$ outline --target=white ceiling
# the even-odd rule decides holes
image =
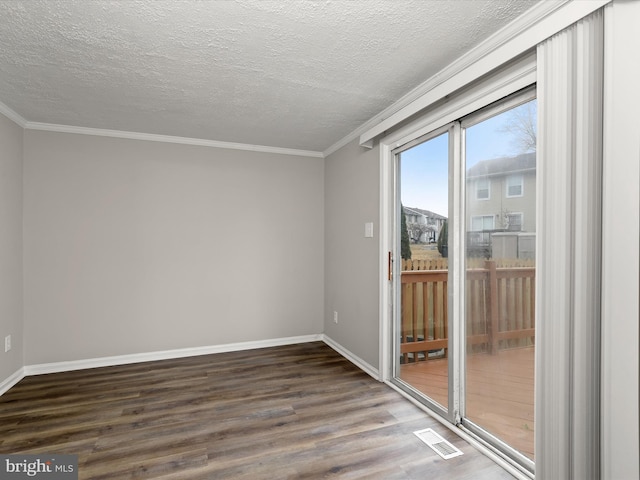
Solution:
[[[0,101],[27,121],[174,136],[323,152],[535,4],[538,0],[336,0],[332,1],[262,0],[175,1],[133,0],[108,1],[0,0]]]

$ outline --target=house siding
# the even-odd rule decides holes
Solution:
[[[523,213],[523,222],[522,231],[535,232],[536,227],[535,222],[536,215],[535,198],[536,187],[535,172],[532,173],[523,173],[523,195],[519,197],[507,197],[506,190],[506,176],[498,176],[490,177],[490,198],[486,200],[476,200],[475,195],[475,188],[477,180],[469,180],[467,190],[467,229],[472,230],[471,218],[475,216],[491,215],[495,217],[495,229],[500,229],[504,227],[499,219],[502,213],[506,212],[511,213]]]

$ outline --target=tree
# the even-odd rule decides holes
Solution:
[[[439,234],[437,241],[437,248],[442,257],[447,258],[448,256],[448,220],[445,220]]]
[[[401,255],[402,259],[406,260],[411,259],[412,254],[411,253],[410,245],[410,241],[404,208],[401,204]]]
[[[411,223],[408,229],[410,229],[415,243],[421,243],[423,236],[428,237],[429,232],[433,230],[433,228],[425,223]]]
[[[531,101],[509,111],[507,119],[504,125],[498,131],[502,133],[506,133],[512,135],[512,146],[521,153],[531,152],[536,151],[537,145],[537,105],[536,101]]]

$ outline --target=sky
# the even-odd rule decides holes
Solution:
[[[401,153],[400,170],[402,205],[432,211],[448,218],[448,132],[438,136]],[[466,154],[467,168],[482,160],[515,155],[524,152],[517,144],[517,134],[504,131],[504,127],[512,121],[512,111],[517,110],[521,111],[527,108],[526,104],[490,118],[466,129]]]

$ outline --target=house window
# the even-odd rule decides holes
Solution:
[[[471,231],[475,231],[492,230],[495,228],[495,217],[492,215],[485,215],[483,216],[475,216],[471,217]]]
[[[511,175],[507,177],[506,186],[506,197],[521,197],[523,194],[523,175]]]
[[[509,231],[522,231],[523,223],[523,213],[509,213],[505,215],[505,228]]]
[[[490,197],[490,184],[489,179],[485,178],[476,180],[476,200],[488,200]]]

